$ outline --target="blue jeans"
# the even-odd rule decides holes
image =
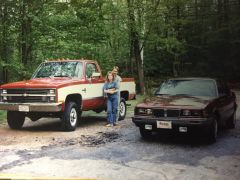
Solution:
[[[115,123],[116,123],[117,114],[118,104],[118,98],[117,94],[112,94],[114,95],[109,95],[107,101],[107,117],[108,123],[112,124]]]

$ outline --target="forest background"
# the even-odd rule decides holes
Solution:
[[[204,76],[220,78],[233,82],[239,82],[240,76],[240,0],[0,0],[0,82],[5,83],[30,78],[32,73],[40,63],[48,59],[79,59],[83,58],[97,60],[106,74],[115,65],[120,66],[120,75],[134,77],[137,83],[138,92],[144,94],[147,89],[167,77],[192,76]]]

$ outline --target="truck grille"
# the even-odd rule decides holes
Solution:
[[[154,109],[153,111],[153,115],[156,117],[179,117],[180,113],[180,110],[172,109]]]
[[[53,89],[54,94],[50,94],[50,89],[6,89],[7,93],[1,93],[2,97],[6,96],[5,97],[5,99],[3,98],[4,103],[5,102],[16,103],[28,103],[41,102],[39,103],[46,102],[55,102],[56,91],[54,90]]]

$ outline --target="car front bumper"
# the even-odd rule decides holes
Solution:
[[[0,106],[0,110],[14,111],[29,112],[60,112],[62,109],[62,103],[2,103],[1,101]]]
[[[210,118],[168,118],[170,117],[164,118],[160,118],[145,116],[135,116],[131,118],[134,124],[135,122],[135,125],[141,128],[142,128],[154,131],[169,130],[175,130],[180,131],[179,127],[180,128],[186,128],[189,133],[189,129],[196,129],[209,128],[213,122],[213,119],[209,117]],[[165,122],[167,122],[171,124],[171,128],[162,128],[158,127],[157,123],[158,121]]]

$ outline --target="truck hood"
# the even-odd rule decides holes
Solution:
[[[182,96],[167,96],[163,95],[165,96],[158,96],[154,97],[146,98],[143,103],[137,105],[139,106],[136,107],[153,108],[168,108],[185,109],[183,108],[192,109],[204,109],[208,104],[214,100],[214,98],[210,97],[200,97]]]
[[[72,78],[64,77],[55,77],[53,78],[41,78],[31,79],[29,80],[16,82],[4,84],[0,86],[2,88],[7,88],[5,89],[12,88],[58,88],[63,87],[70,84],[77,84],[84,81],[84,80]]]

